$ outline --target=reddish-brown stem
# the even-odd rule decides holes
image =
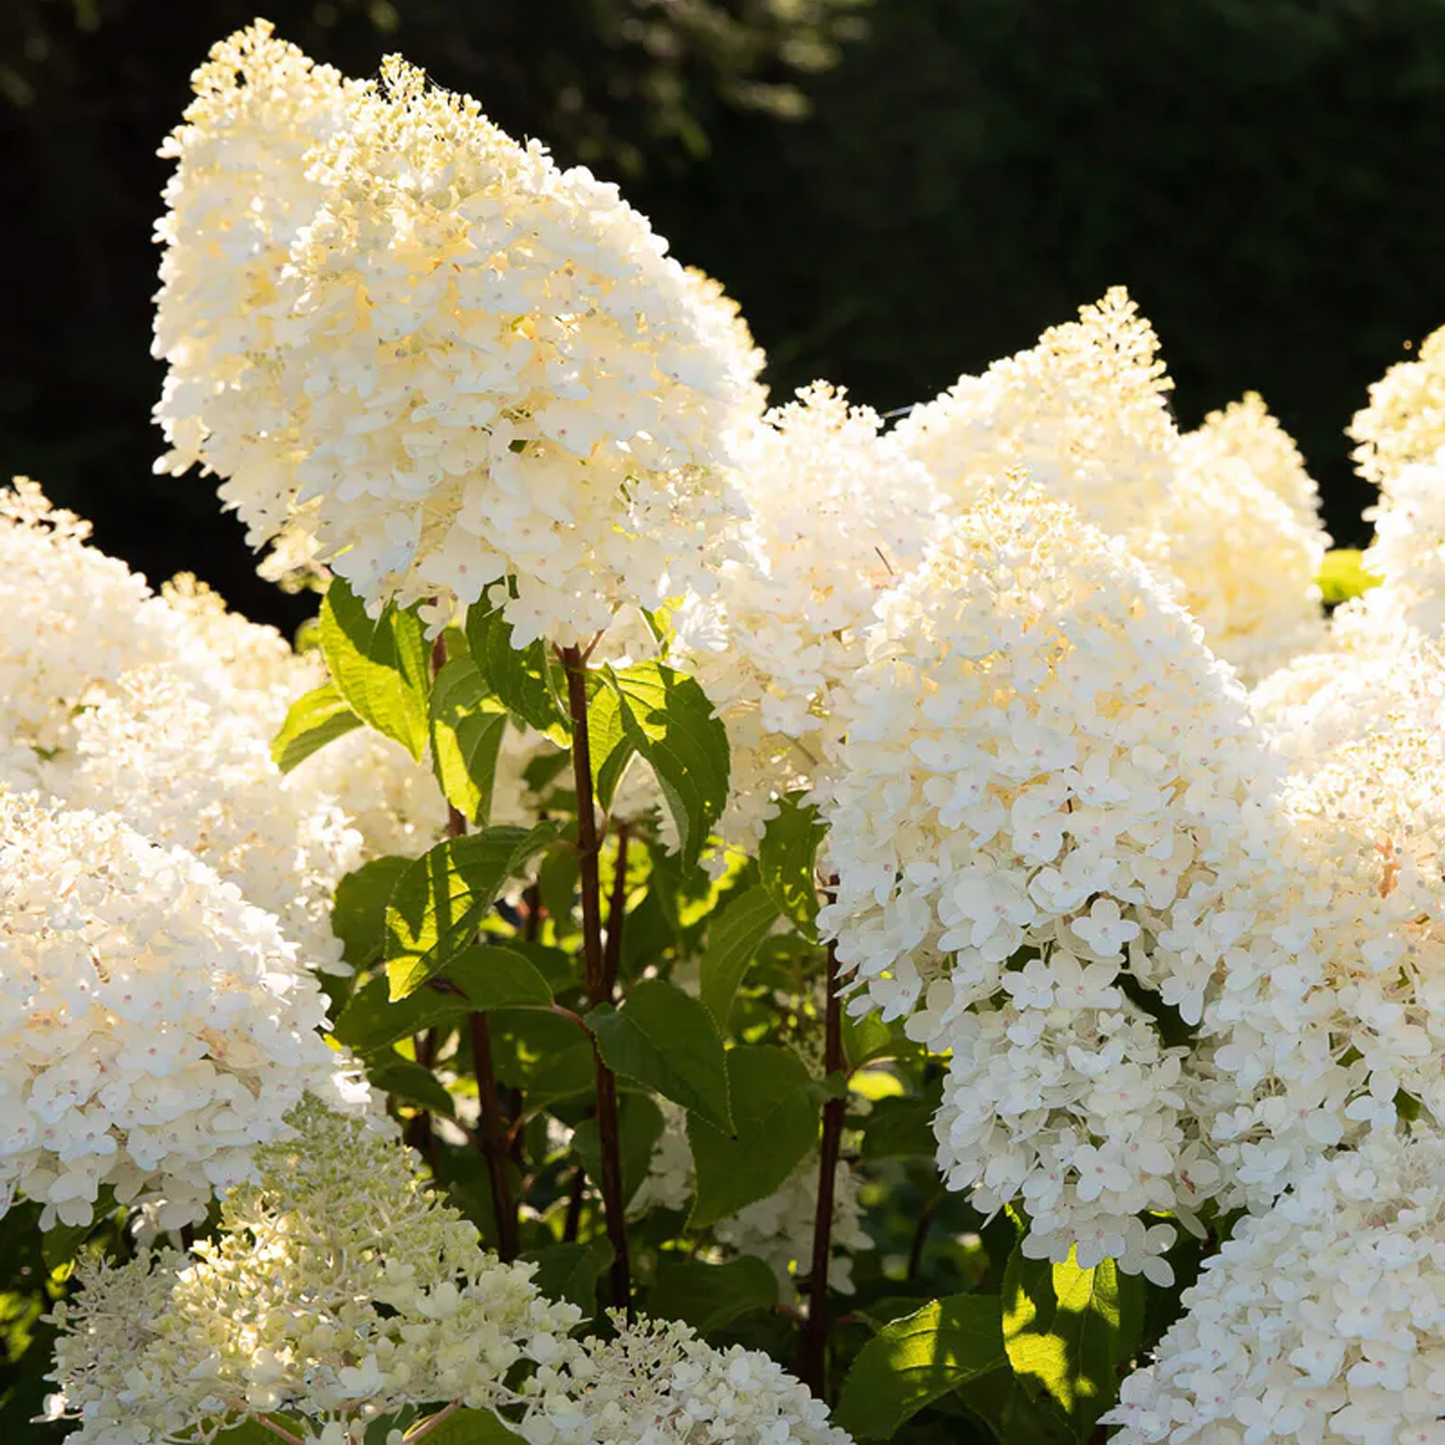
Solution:
[[[626,876],[628,845],[628,825],[620,821],[615,830],[617,844],[613,887],[609,903],[603,969],[604,998],[609,1002],[613,997],[620,964],[627,895]]]
[[[431,1432],[461,1408],[462,1401],[458,1399],[452,1401],[441,1410],[404,1435],[404,1445],[410,1445]]]
[[[586,1180],[585,1172],[579,1165],[573,1173],[566,1214],[564,1219],[563,1242],[575,1242],[579,1232]]]
[[[927,1237],[937,1206],[937,1196],[926,1203],[920,1212],[912,1240],[907,1264],[906,1279],[911,1282],[917,1278],[920,1268]]]
[[[291,1445],[304,1445],[303,1441],[296,1435],[278,1424],[265,1415],[259,1415],[252,1417],[259,1426]]]
[[[602,938],[601,893],[599,862],[600,841],[597,830],[588,727],[586,663],[583,653],[574,646],[556,649],[566,675],[572,735],[572,764],[578,811],[579,876],[583,929],[583,953],[589,1001],[593,1007],[611,1001]],[[615,1251],[611,1269],[612,1307],[623,1309],[629,1321],[632,1316],[629,1257],[621,1167],[620,1138],[615,1079],[593,1037],[594,1073],[600,1159],[599,1185],[608,1237]]]
[[[515,1259],[519,1250],[517,1211],[512,1195],[508,1170],[508,1133],[500,1108],[488,1017],[485,1012],[473,1012],[468,1018],[474,1070],[478,1087],[480,1110],[480,1130],[474,1138],[486,1161],[497,1226],[498,1252],[502,1260],[509,1262]],[[448,832],[453,837],[464,836],[468,821],[461,812],[448,801]],[[446,661],[444,637],[439,635],[433,647],[432,664],[434,673],[440,672]]]
[[[839,1160],[846,1100],[832,1097],[823,1107],[823,1121],[819,1152],[819,1176],[812,1252],[808,1280],[809,1316],[802,1329],[797,1373],[818,1399],[825,1399],[828,1332],[827,1299],[836,1172]],[[847,1073],[843,1048],[841,1003],[837,995],[838,972],[835,948],[830,944],[827,952],[825,1022],[825,1070],[828,1076]]]

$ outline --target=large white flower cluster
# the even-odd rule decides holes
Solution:
[[[960,509],[973,504],[993,478],[1019,467],[1050,494],[1073,504],[1085,519],[1108,532],[1129,535],[1147,549],[1172,486],[1172,452],[1178,435],[1166,404],[1172,384],[1160,359],[1158,337],[1123,287],[1114,287],[1098,303],[1080,308],[1079,319],[1047,329],[1034,347],[993,363],[981,376],[965,376],[932,402],[915,407],[896,430],[908,453],[923,462]]]
[[[1440,327],[1423,341],[1414,360],[1397,363],[1369,388],[1369,405],[1355,415],[1347,434],[1359,443],[1353,455],[1363,477],[1381,484],[1406,466],[1431,461],[1445,443],[1445,327]]]
[[[219,1238],[197,1244],[187,1260],[173,1254],[113,1268],[92,1264],[75,1302],[60,1305],[53,1413],[79,1418],[78,1443],[155,1445],[274,1412],[296,1421],[321,1445],[356,1440],[363,1423],[406,1406],[458,1401],[475,1409],[516,1401],[506,1376],[519,1363],[545,1364],[558,1358],[581,1312],[575,1305],[545,1300],[530,1281],[534,1266],[502,1263],[479,1245],[475,1229],[424,1187],[413,1171],[411,1156],[363,1118],[339,1116],[308,1097],[290,1116],[292,1138],[258,1152],[258,1182],[236,1189],[223,1201]]]
[[[1374,536],[1361,561],[1366,571],[1381,579],[1380,585],[1369,590],[1356,604],[1377,631],[1406,628],[1437,638],[1445,636],[1445,458],[1439,456],[1406,465],[1382,478],[1379,502],[1364,514],[1375,526]]]
[[[837,898],[819,915],[859,993],[852,1007],[908,1018],[910,1036],[956,1056],[937,1125],[940,1167],[954,1186],[984,1190],[981,1201],[1036,1200],[1050,1258],[1089,1238],[1138,1244],[1125,1259],[1140,1269],[1146,1256],[1133,1219],[1141,1208],[1191,1210],[1212,1192],[1214,1170],[1190,1123],[1177,1065],[1123,991],[1128,978],[1197,1022],[1228,932],[1198,905],[1240,855],[1257,797],[1272,787],[1272,761],[1256,739],[1239,686],[1205,648],[1197,628],[1126,549],[1035,489],[993,485],[947,532],[922,567],[887,597],[848,702],[849,732],[825,806]]]
[[[153,845],[114,816],[42,806],[34,797],[0,792],[0,1202],[8,1207],[18,1193],[44,1204],[46,1221],[89,1223],[104,1185],[123,1203],[150,1196],[166,1200],[161,1222],[170,1228],[204,1216],[210,1195],[249,1176],[256,1146],[285,1132],[280,1120],[306,1089],[338,1088],[348,1060],[324,1044],[325,997],[275,922],[187,852]]]
[[[96,698],[130,666],[166,660],[177,644],[178,625],[171,611],[152,594],[144,579],[88,544],[89,525],[68,512],[54,508],[34,482],[20,477],[0,493],[0,742],[47,755],[72,745],[75,711]]]
[[[65,789],[68,800],[77,806],[114,811],[152,842],[183,847],[237,885],[247,901],[271,912],[308,965],[330,971],[340,967],[341,943],[330,927],[331,900],[340,879],[363,862],[363,839],[334,799],[313,789],[302,774],[282,775],[271,757],[268,735],[245,710],[212,705],[174,669],[161,666],[125,674],[114,693],[77,719],[78,757]]]
[[[1259,482],[1285,503],[1298,522],[1309,528],[1318,528],[1320,496],[1317,484],[1309,474],[1299,449],[1258,393],[1250,392],[1221,410],[1208,413],[1200,427],[1188,436],[1193,447],[1217,457],[1241,461]]]
[[[728,1441],[748,1445],[850,1445],[851,1437],[829,1422],[827,1405],[767,1355],[735,1345],[722,1351],[699,1339],[688,1325],[645,1320],[623,1326],[619,1318],[616,1337],[606,1342],[594,1338],[571,1345],[559,1366],[539,1373],[533,1382],[531,1407],[517,1428],[530,1445],[692,1445],[700,1441]]]
[[[769,413],[742,451],[739,478],[748,506],[741,557],[723,565],[710,595],[690,597],[675,617],[677,657],[694,674],[728,726],[733,787],[722,835],[743,844],[755,844],[781,793],[809,786],[824,766],[835,737],[832,695],[854,672],[863,655],[863,636],[879,596],[918,563],[939,522],[941,499],[926,470],[910,458],[872,409],[848,406],[845,394],[820,383],[799,392],[796,400]]]
[[[1321,1445],[1393,1445],[1438,1441],[1445,1379],[1445,1147],[1437,1134],[1422,1130],[1407,1138],[1382,1133],[1357,1152],[1316,1159],[1266,1216],[1245,1218],[1182,1299],[1188,1312],[1162,1339],[1150,1364],[1123,1380],[1119,1405],[1103,1419],[1120,1426],[1113,1444],[1267,1445],[1272,1441]]]
[[[196,458],[228,478],[221,490],[260,544],[286,529],[314,537],[319,555],[370,602],[429,600],[439,624],[505,574],[519,592],[506,606],[518,646],[542,634],[563,644],[588,638],[625,602],[654,607],[692,587],[704,590],[737,503],[726,477],[738,427],[754,416],[756,355],[733,311],[704,279],[677,264],[640,214],[584,169],[560,170],[537,143],[522,147],[489,122],[474,101],[428,87],[421,72],[392,57],[378,87],[347,88],[259,30],[249,31],[198,77],[198,101],[169,148],[183,163],[167,195],[176,219],[161,229],[176,250],[165,276],[178,318],[207,305],[212,272],[233,270],[224,248],[234,206],[210,184],[211,170],[245,172],[263,162],[284,173],[282,213],[256,248],[277,273],[275,297],[243,308],[267,313],[266,333],[248,337],[245,367],[207,375],[208,359],[185,352],[184,325],[159,336],[163,355],[180,346],[186,368],[166,402],[167,427],[190,442],[166,461],[180,469]],[[232,94],[255,89],[266,103],[244,106]],[[291,232],[285,264],[274,249]]]

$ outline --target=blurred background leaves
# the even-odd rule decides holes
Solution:
[[[1445,200],[1445,0],[839,0],[209,0],[7,0],[0,8],[0,251],[6,264],[0,379],[0,469],[32,473],[62,502],[96,519],[98,541],[157,580],[190,566],[251,614],[289,624],[308,607],[254,579],[238,526],[219,516],[209,482],[152,477],[159,438],[147,419],[162,373],[148,353],[155,259],[150,237],[165,171],[154,150],[186,104],[188,76],[212,42],[265,9],[280,34],[353,75],[372,74],[386,51],[401,50],[442,84],[475,94],[500,124],[620,182],[686,261],[709,269],[741,303],[768,356],[775,396],[822,375],[885,411],[932,395],[1122,281],[1161,332],[1182,426],[1253,387],[1294,433],[1324,490],[1328,523],[1341,544],[1359,543],[1370,491],[1352,475],[1343,428],[1373,379],[1445,318],[1445,275],[1432,256]]]

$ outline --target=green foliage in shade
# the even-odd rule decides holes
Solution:
[[[320,613],[319,636],[331,678],[347,704],[364,722],[403,745],[419,761],[427,746],[430,685],[430,658],[422,624],[413,609],[401,610],[390,604],[374,620],[341,577],[330,584]]]
[[[271,757],[282,773],[288,773],[328,743],[362,725],[362,719],[354,712],[333,682],[328,682],[303,696],[292,704],[280,730],[271,744]]]
[[[579,1306],[590,1317],[596,1308],[596,1290],[598,1278],[611,1264],[614,1254],[611,1244],[603,1237],[585,1243],[572,1241],[563,1242],[525,1253],[520,1258],[539,1265],[532,1281],[543,1295],[567,1300]]]
[[[414,861],[405,857],[387,856],[372,860],[341,879],[335,893],[332,917],[333,932],[343,941],[343,958],[355,968],[368,967],[382,957],[385,940],[385,914],[394,886]]]
[[[961,1294],[932,1301],[915,1313],[885,1325],[858,1355],[846,1377],[833,1421],[860,1439],[886,1439],[919,1410],[970,1381],[1008,1366],[1000,1324],[1000,1302],[996,1296]]]
[[[600,788],[614,790],[630,755],[636,753],[651,767],[679,836],[684,864],[694,864],[727,802],[729,758],[726,730],[697,682],[654,660],[615,671],[609,667],[600,670],[589,714],[589,732],[595,725],[598,741],[592,765]]]
[[[1117,1400],[1119,1368],[1131,1359],[1139,1341],[1143,1318],[1143,1280],[1120,1273],[1113,1260],[1106,1259],[1093,1269],[1080,1270],[1073,1254],[1062,1264],[1026,1259],[1017,1247],[1006,1266],[1003,1287],[1003,1327],[1007,1354],[1015,1374],[1042,1389],[1068,1417],[1080,1442],[1088,1439],[1098,1419]]]
[[[605,1062],[614,1072],[642,1084],[723,1129],[733,1127],[729,1101],[729,1073],[722,1039],[709,1013],[701,1003],[672,984],[660,979],[647,979],[636,985],[620,1008],[602,1004],[586,1015]]]
[[[662,1112],[650,1096],[641,1092],[620,1097],[618,1111],[620,1154],[624,1200],[630,1200],[647,1175],[653,1149],[664,1128]],[[600,1137],[595,1117],[580,1120],[573,1134],[572,1143],[590,1179],[595,1183],[601,1178]]]
[[[546,978],[524,954],[509,946],[477,944],[465,948],[449,962],[444,976],[439,976],[400,999],[392,1000],[387,976],[374,977],[355,993],[337,1020],[333,1032],[338,1041],[364,1054],[432,1027],[455,1024],[472,1012],[484,1012],[506,1007],[550,1007],[554,996]]]
[[[449,1118],[455,1114],[455,1106],[446,1088],[424,1066],[393,1053],[373,1057],[367,1064],[367,1075],[374,1088]]]
[[[447,801],[471,824],[486,824],[490,812],[497,761],[507,725],[507,711],[491,693],[471,657],[462,655],[447,662],[435,679],[430,706],[430,736],[433,771]]]
[[[677,1254],[664,1254],[659,1262],[655,1284],[647,1300],[647,1312],[656,1317],[683,1321],[705,1335],[728,1328],[745,1315],[775,1308],[778,1297],[778,1281],[771,1267],[758,1257],[744,1255],[717,1265]]]
[[[1326,554],[1317,580],[1326,606],[1334,606],[1354,598],[1378,585],[1381,579],[1365,570],[1362,564],[1363,554],[1359,549],[1333,549]]]
[[[720,1028],[727,1026],[736,994],[758,949],[779,916],[779,907],[768,890],[754,885],[713,914],[708,927],[707,944],[700,964],[701,998]]]
[[[241,1423],[216,1435],[213,1445],[276,1445],[279,1437],[253,1419]]]
[[[856,1069],[873,1060],[886,1057],[894,1052],[896,1041],[895,1028],[884,1022],[876,1010],[855,1018],[845,1010],[842,1021],[842,1034],[845,1057],[850,1068]]]
[[[532,829],[500,827],[445,840],[411,863],[395,884],[385,910],[385,955],[392,999],[402,999],[443,969],[470,943],[508,880],[534,855],[557,839],[557,827],[544,823]]]
[[[500,609],[480,602],[468,607],[465,629],[472,659],[489,692],[516,718],[560,742],[565,742],[569,731],[566,708],[559,698],[566,686],[559,668],[540,639],[517,651],[511,645],[512,629]]]
[[[779,812],[768,823],[759,849],[758,860],[762,885],[782,915],[790,919],[807,938],[816,939],[816,920],[819,904],[814,872],[817,849],[826,832],[826,825],[820,822],[816,805],[803,805],[800,794],[790,794],[779,800]]]
[[[935,1088],[928,1097],[889,1097],[876,1102],[868,1116],[862,1149],[863,1158],[870,1161],[893,1157],[916,1157],[932,1159],[936,1149],[936,1140],[931,1128],[931,1120],[938,1107],[939,1091]]]
[[[523,1437],[509,1427],[492,1410],[463,1408],[457,1411],[426,1432],[426,1438],[430,1445],[523,1445]],[[264,1445],[261,1441],[246,1441],[243,1445]],[[268,1434],[267,1439],[274,1445],[277,1437]]]
[[[793,1052],[771,1045],[743,1045],[730,1050],[727,1056],[727,1076],[731,1094],[733,1131],[726,1134],[695,1113],[688,1118],[688,1136],[697,1172],[697,1192],[688,1225],[695,1230],[705,1227],[776,1191],[817,1141],[822,1089]]]

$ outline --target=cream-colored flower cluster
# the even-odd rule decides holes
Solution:
[[[920,569],[886,597],[848,701],[848,735],[824,809],[837,898],[819,915],[859,993],[852,1007],[908,1017],[910,1036],[954,1056],[937,1127],[940,1167],[954,1188],[974,1188],[984,1208],[1021,1197],[1038,1211],[1036,1244],[1056,1260],[1090,1240],[1136,1269],[1168,1243],[1169,1230],[1135,1239],[1141,1210],[1191,1211],[1213,1192],[1217,1174],[1190,1114],[1177,1053],[1165,1050],[1123,990],[1128,978],[1199,1021],[1205,987],[1224,944],[1196,904],[1241,852],[1257,797],[1271,789],[1273,763],[1256,739],[1240,688],[1207,651],[1194,624],[1125,548],[1034,488],[993,486],[946,533]]]
[[[1187,1313],[1164,1336],[1151,1363],[1123,1380],[1119,1403],[1104,1419],[1119,1426],[1113,1445],[1198,1441],[1205,1445],[1307,1441],[1317,1445],[1385,1445],[1438,1441],[1445,1374],[1445,1149],[1438,1134],[1422,1129],[1407,1138],[1382,1132],[1358,1151],[1315,1160],[1267,1215],[1245,1218],[1182,1299]]]
[[[1382,479],[1379,502],[1364,514],[1375,526],[1374,538],[1362,558],[1362,567],[1382,581],[1354,604],[1377,633],[1406,628],[1436,638],[1445,637],[1445,459],[1437,456],[1393,470]]]
[[[166,1201],[161,1222],[169,1228],[203,1217],[211,1194],[249,1176],[256,1147],[285,1131],[281,1119],[307,1088],[330,1090],[349,1064],[324,1044],[325,998],[272,917],[251,905],[188,852],[153,845],[114,816],[44,806],[31,796],[0,792],[0,1200],[7,1208],[17,1193],[44,1204],[46,1222],[89,1223],[104,1185],[123,1203],[156,1196]]]
[[[702,1441],[729,1441],[748,1445],[852,1445],[849,1435],[829,1422],[827,1405],[767,1355],[735,1345],[721,1351],[698,1338],[688,1325],[645,1320],[624,1326],[619,1319],[616,1337],[605,1342],[595,1338],[573,1345],[557,1368],[540,1372],[534,1381],[529,1409],[517,1429],[531,1445],[694,1445]]]
[[[1369,404],[1354,417],[1347,434],[1359,444],[1353,455],[1362,476],[1381,485],[1406,466],[1430,462],[1445,443],[1445,326],[1425,338],[1414,360],[1397,363],[1369,388]]]
[[[182,161],[170,190],[159,353],[180,358],[162,417],[179,446],[165,464],[179,470],[197,459],[227,478],[221,490],[260,544],[284,532],[313,537],[318,555],[373,605],[427,599],[438,625],[504,575],[515,579],[518,595],[506,605],[516,640],[585,641],[625,602],[654,607],[692,587],[705,591],[736,502],[726,476],[738,429],[755,415],[757,357],[733,310],[707,281],[679,266],[643,218],[585,169],[559,170],[539,144],[519,145],[485,118],[475,102],[428,86],[421,72],[392,57],[378,86],[351,87],[256,28],[232,38],[197,78],[198,100],[167,149]],[[214,181],[215,172],[254,188],[260,166],[281,197],[249,243],[274,293],[237,295],[227,244],[242,197]],[[265,315],[237,369],[228,336],[212,358],[187,344],[191,316],[226,334],[230,309]]]
[[[515,1402],[506,1377],[522,1361],[542,1366],[560,1358],[581,1310],[542,1298],[531,1281],[532,1265],[504,1264],[481,1248],[474,1228],[427,1189],[413,1171],[411,1156],[365,1118],[337,1115],[309,1097],[289,1115],[291,1138],[258,1151],[257,1182],[233,1190],[223,1203],[219,1237],[196,1245],[187,1259],[171,1255],[114,1268],[92,1263],[76,1301],[56,1307],[61,1331],[53,1377],[62,1389],[51,1411],[80,1419],[80,1445],[123,1439],[139,1445],[193,1437],[277,1411],[323,1444],[357,1439],[365,1422],[408,1405],[434,1406],[456,1400],[474,1409]]]
[[[897,431],[908,452],[925,463],[957,509],[968,509],[994,479],[1017,467],[1052,496],[1075,505],[1084,520],[1127,539],[1136,556],[1151,562],[1204,629],[1210,648],[1251,678],[1263,675],[1290,655],[1319,644],[1323,624],[1317,574],[1328,541],[1317,516],[1317,492],[1295,447],[1255,393],[1209,417],[1197,432],[1181,437],[1168,410],[1169,381],[1154,331],[1123,288],[1114,288],[1072,322],[1047,330],[1034,347],[995,363],[981,376],[964,376],[948,393],[912,411]]]
[[[728,840],[754,846],[781,793],[809,786],[824,767],[836,736],[832,696],[862,661],[862,639],[879,595],[916,565],[939,522],[941,500],[925,468],[909,458],[872,409],[848,406],[844,393],[820,383],[799,392],[796,400],[769,413],[743,449],[738,477],[748,504],[743,556],[722,566],[712,594],[689,597],[675,617],[677,659],[697,678],[727,724],[731,753],[732,793],[721,831]]]

